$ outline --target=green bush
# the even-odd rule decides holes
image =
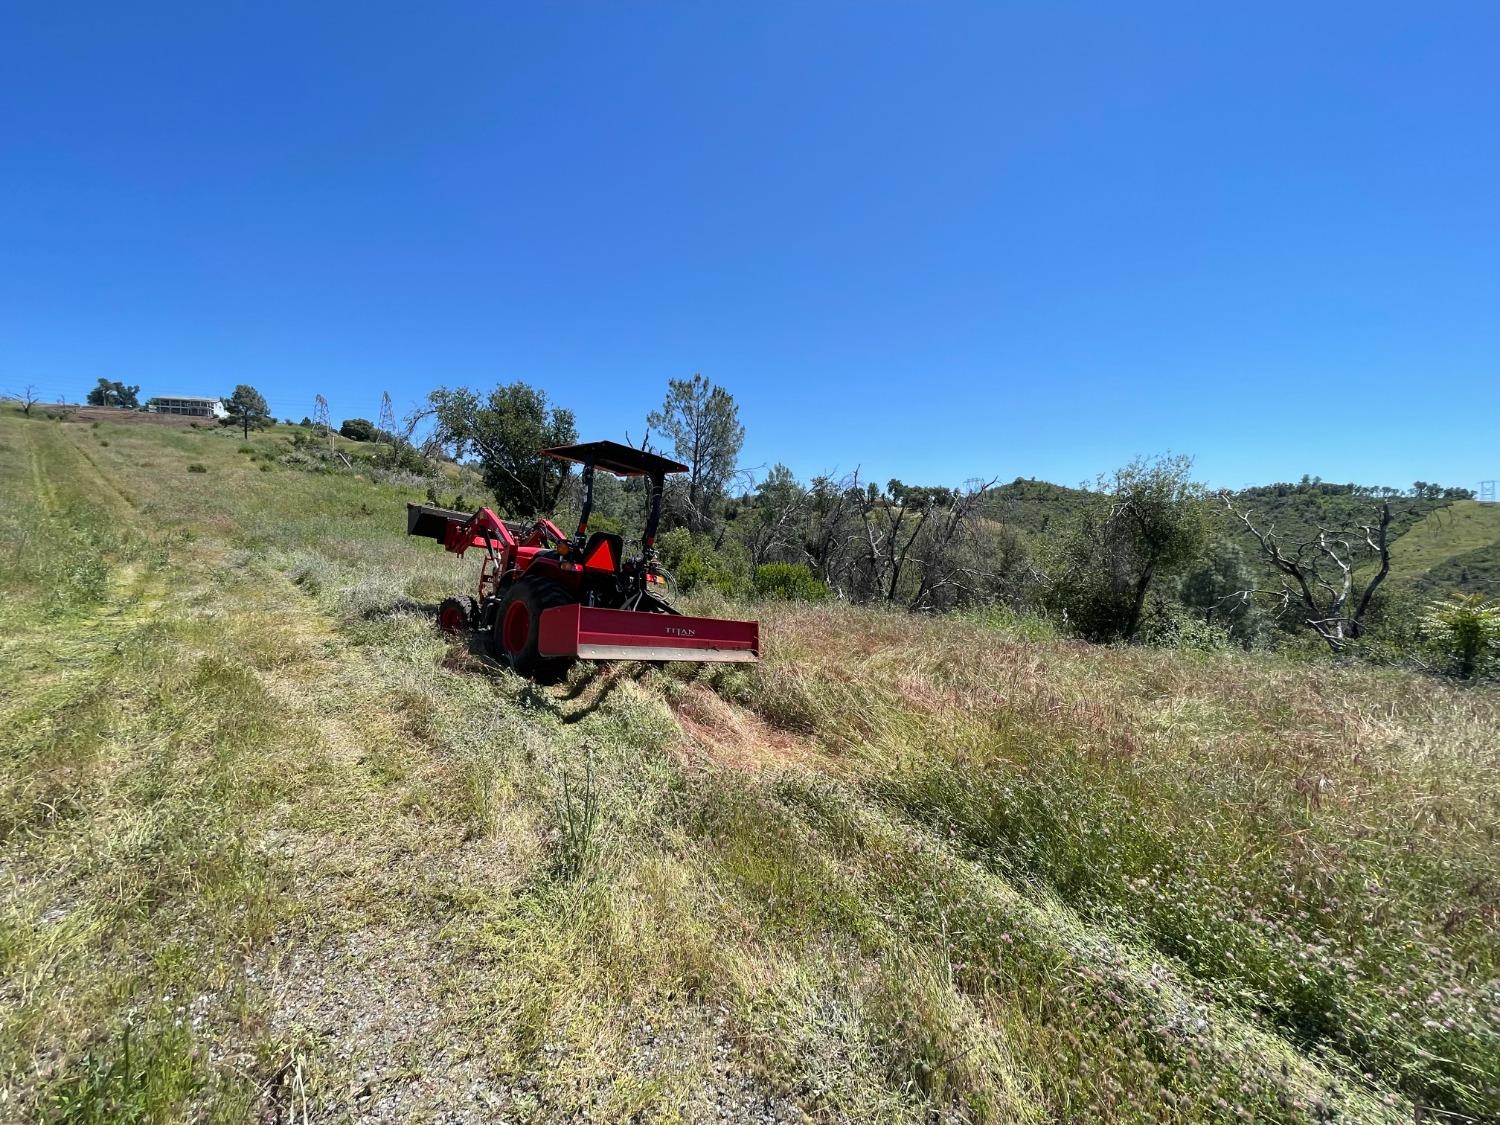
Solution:
[[[589,526],[589,532],[602,532],[625,535],[626,529],[623,521],[619,518],[605,515],[606,516],[591,516]]]
[[[1221,651],[1234,645],[1228,617],[1218,621],[1207,620],[1192,607],[1166,598],[1156,598],[1143,617],[1139,638],[1149,644],[1163,647],[1196,651]]]
[[[790,601],[818,601],[826,599],[831,591],[805,564],[767,563],[759,566],[754,571],[753,584],[756,595],[764,599]]]
[[[430,461],[420,450],[405,441],[382,445],[373,458],[373,463],[380,468],[390,471],[418,473],[430,472],[432,468]]]
[[[380,435],[375,425],[363,418],[351,418],[344,421],[341,425],[338,432],[344,438],[358,442],[371,442],[379,440]]]
[[[705,538],[695,537],[685,528],[678,527],[660,536],[657,541],[658,558],[674,579],[678,590],[684,593],[707,589],[715,590],[729,598],[744,595],[749,585],[744,574],[726,554],[718,550]]]
[[[1500,645],[1500,603],[1487,601],[1479,593],[1466,596],[1454,595],[1447,601],[1436,601],[1429,606],[1425,622],[1439,649],[1458,676],[1466,679],[1474,677],[1488,658]]]
[[[1000,604],[973,608],[963,612],[962,616],[980,626],[1015,640],[1032,643],[1055,641],[1063,635],[1056,621],[1042,613],[1020,610]]]
[[[1438,656],[1425,618],[1426,604],[1411,588],[1387,587],[1381,589],[1372,602],[1366,628],[1358,643],[1357,653],[1364,661],[1385,666],[1430,669]],[[1287,639],[1283,637],[1278,639],[1278,650],[1287,648]]]
[[[208,471],[205,465],[198,463],[191,463],[188,467],[188,473],[205,473]]]

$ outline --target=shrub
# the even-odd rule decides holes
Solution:
[[[1397,587],[1383,587],[1372,601],[1366,632],[1361,636],[1357,651],[1361,659],[1374,664],[1430,670],[1438,656],[1434,649],[1438,647],[1430,632],[1426,617],[1427,605],[1414,591]],[[1277,647],[1284,649],[1287,641],[1283,638]]]
[[[188,467],[188,473],[206,473],[207,469],[206,466],[200,463],[191,463]]]
[[[1485,660],[1500,644],[1500,603],[1487,601],[1479,593],[1431,603],[1424,623],[1451,662],[1456,674],[1463,678],[1472,678]]]
[[[678,589],[684,593],[705,589],[712,589],[728,597],[735,597],[745,593],[747,584],[732,560],[703,537],[695,537],[685,528],[678,527],[659,537],[657,547],[661,562],[674,578]]]
[[[424,473],[432,469],[428,459],[418,448],[404,441],[382,445],[372,460],[376,466],[390,472]]]
[[[753,583],[756,595],[764,599],[791,601],[818,601],[826,599],[831,591],[805,564],[767,563],[759,566],[754,570]]]
[[[1216,621],[1207,620],[1192,608],[1174,600],[1157,598],[1143,618],[1139,637],[1147,643],[1161,647],[1198,651],[1215,651],[1227,649],[1234,644],[1227,619]]]
[[[351,418],[344,421],[341,425],[338,432],[344,438],[358,442],[371,442],[379,440],[379,432],[374,424],[363,418]]]
[[[741,592],[741,584],[736,576],[721,569],[718,559],[710,552],[694,551],[688,555],[674,573],[679,587],[684,593],[704,588],[711,589],[731,598]]]
[[[1051,618],[1041,613],[1029,612],[1002,604],[974,608],[964,613],[964,617],[982,627],[1012,639],[1032,643],[1056,641],[1061,635],[1058,624]]]

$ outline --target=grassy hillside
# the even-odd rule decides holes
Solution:
[[[1500,506],[1472,501],[1399,499],[1393,503],[1392,538],[1392,590],[1403,587],[1425,597],[1453,591],[1500,597]],[[1319,526],[1350,527],[1375,520],[1375,499],[1310,488],[1298,491],[1294,485],[1245,490],[1234,497],[1237,507],[1250,511],[1258,528],[1275,529],[1285,547],[1315,538]],[[996,488],[985,512],[989,518],[1020,530],[1037,543],[1056,533],[1089,498],[1089,492],[1032,480],[1019,480]],[[1257,554],[1237,519],[1221,513],[1220,533],[1244,545],[1254,566],[1261,570]],[[1272,588],[1280,584],[1276,573],[1264,567],[1265,584]],[[1361,578],[1368,578],[1375,568],[1361,568]]]
[[[1500,504],[1486,504],[1466,499],[1429,512],[1395,543],[1392,550],[1392,573],[1396,582],[1410,584],[1427,593],[1436,594],[1452,591],[1500,597]]]
[[[594,1119],[908,1121],[1411,1121],[1419,1104],[1482,1117],[1500,1114],[1497,965],[1500,698],[1393,671],[1079,645],[1023,621],[918,618],[835,606],[760,608],[768,659],[759,669],[581,668],[559,689],[536,689],[435,634],[429,609],[476,568],[399,533],[419,484],[289,469],[267,456],[287,439],[159,428],[69,425],[0,415],[0,729],[8,733],[0,792],[0,1117],[24,1120]]]
[[[1056,532],[1066,524],[1067,520],[1089,501],[1091,494],[1087,491],[1031,479],[1018,478],[1014,481],[994,488],[985,505],[985,516],[995,521],[1015,528],[1029,535],[1037,537]]]
[[[1290,486],[1270,486],[1243,490],[1234,496],[1237,508],[1251,511],[1255,524],[1263,530],[1274,528],[1284,545],[1290,546],[1314,540],[1320,526],[1351,528],[1379,522],[1378,500],[1374,498],[1320,490],[1316,485],[1306,489],[1284,491]],[[1402,537],[1429,514],[1454,502],[1445,500],[1430,500],[1402,497],[1393,499],[1390,537],[1393,542]]]

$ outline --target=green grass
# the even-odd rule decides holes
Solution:
[[[357,461],[357,471],[302,471],[287,462],[288,436],[50,423],[0,416],[0,484],[16,502],[0,516],[4,763],[0,802],[5,891],[0,939],[0,1068],[6,1117],[84,1121],[358,1117],[387,1098],[398,1116],[697,1120],[741,1116],[767,1101],[824,1120],[1084,1121],[1411,1120],[1419,1105],[1480,1118],[1500,1114],[1496,945],[1500,703],[1494,694],[1385,670],[1286,663],[1264,656],[1085,647],[1013,614],[931,620],[825,604],[758,606],[768,651],[760,668],[578,669],[564,687],[537,690],[441,639],[428,607],[472,580],[473,566],[404,536],[403,504],[426,486]]]
[[[1399,583],[1410,583],[1433,593],[1447,592],[1482,593],[1492,597],[1500,596],[1500,504],[1485,504],[1470,500],[1456,502],[1428,514],[1395,542],[1392,548],[1392,569]]]

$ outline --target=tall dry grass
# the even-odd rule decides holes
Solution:
[[[1411,1120],[1417,1108],[1481,1118],[1496,1110],[1496,698],[1396,672],[1074,644],[1027,620],[930,620],[837,607],[761,607],[768,657],[759,669],[579,669],[563,688],[539,691],[442,640],[427,609],[471,579],[468,566],[402,535],[400,483],[286,469],[263,434],[254,460],[217,434],[112,430],[109,443],[0,418],[0,480],[28,506],[4,530],[7,761],[1,1072],[11,1116],[71,1120],[359,1116],[359,1084],[405,1093],[432,1115],[480,1111],[523,1119],[712,1119],[798,1111],[826,1121]],[[321,997],[327,948],[398,950],[350,967],[350,984],[378,975],[383,991],[364,1008],[419,1013],[419,1032],[378,1030]],[[29,530],[41,525],[70,546],[59,563]]]

